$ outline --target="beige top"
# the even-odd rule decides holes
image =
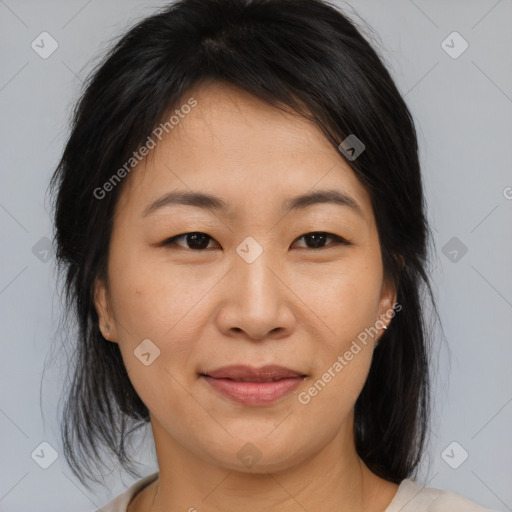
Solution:
[[[425,487],[410,479],[406,479],[401,482],[393,499],[384,512],[494,512],[489,509],[484,508],[458,494],[438,489]],[[136,482],[122,494],[96,512],[126,512],[129,503],[133,500],[137,493],[157,479],[159,473],[154,473]]]

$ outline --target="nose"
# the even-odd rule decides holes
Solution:
[[[293,329],[296,320],[293,311],[293,293],[290,289],[282,270],[272,259],[271,255],[264,252],[254,261],[249,263],[238,257],[234,260],[234,267],[228,274],[220,309],[218,310],[217,321],[220,331],[227,336],[243,338],[251,340],[276,339],[289,336]]]

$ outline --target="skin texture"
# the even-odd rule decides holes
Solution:
[[[358,335],[381,319],[388,325],[390,311],[396,301],[396,290],[384,280],[380,247],[369,194],[340,155],[313,124],[303,118],[273,108],[230,86],[212,83],[190,91],[198,104],[127,177],[117,205],[109,255],[108,283],[96,280],[96,305],[104,338],[118,343],[133,386],[150,411],[160,473],[159,480],[139,493],[129,506],[129,512],[174,510],[227,511],[384,511],[399,487],[372,474],[356,454],[353,431],[353,407],[368,375],[375,343],[384,328],[306,404],[299,403],[298,394],[310,388],[349,348]],[[198,373],[232,364],[264,365],[277,364],[308,375],[295,392],[270,405],[253,407],[234,402],[215,391]],[[169,191],[196,191],[218,195],[230,205],[229,214],[187,205],[166,206],[142,217],[149,204]],[[360,206],[361,216],[350,207],[324,203],[284,214],[281,205],[286,199],[320,189],[334,189],[349,194]],[[183,236],[174,246],[157,246],[169,237],[192,232],[207,233],[208,248],[200,251]],[[161,354],[147,367],[133,353],[143,339],[151,339]],[[256,260],[248,264],[235,250],[250,235],[264,250]],[[262,456],[256,465],[247,468],[236,455],[246,443],[252,443]],[[352,245],[335,244],[329,237],[319,250],[305,235],[314,232],[332,233],[350,241]]]

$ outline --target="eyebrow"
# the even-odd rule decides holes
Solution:
[[[176,205],[184,205],[197,207],[212,211],[217,211],[228,215],[232,214],[232,210],[226,201],[219,197],[209,194],[197,192],[174,191],[165,194],[147,206],[141,216],[145,217],[161,208]],[[364,218],[364,215],[361,207],[352,197],[341,191],[332,189],[325,189],[308,193],[285,200],[282,207],[283,213],[287,213],[298,210],[302,210],[316,204],[333,204],[350,208],[357,214]]]

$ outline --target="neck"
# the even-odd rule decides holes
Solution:
[[[152,425],[159,465],[159,479],[138,496],[130,506],[129,512],[156,512],[172,510],[221,512],[227,510],[236,510],[240,512],[254,512],[256,496],[258,508],[270,512],[294,512],[308,510],[317,510],[321,502],[323,510],[342,512],[383,512],[395,494],[398,486],[374,475],[355,452],[352,424],[341,430],[339,434],[312,458],[306,459],[283,470],[275,471],[269,469],[250,472],[242,472],[214,464],[187,450],[170,437],[153,417]]]

